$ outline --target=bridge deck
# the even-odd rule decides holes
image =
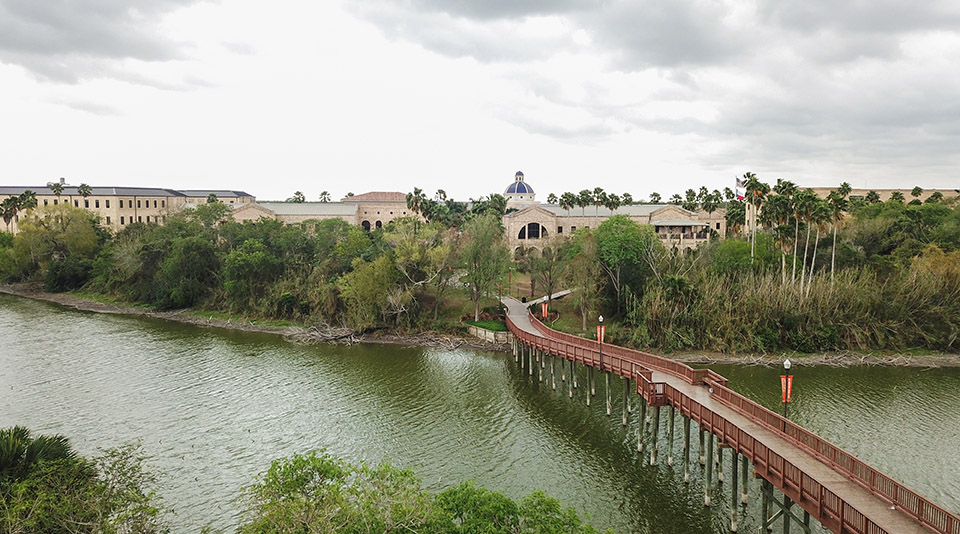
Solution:
[[[792,487],[782,474],[779,478],[761,458],[756,458],[756,448],[746,448],[746,435],[788,461],[809,477],[889,534],[930,533],[925,527],[890,503],[798,445],[783,433],[770,429],[714,397],[707,386],[691,384],[683,378],[653,368],[651,382],[663,382],[699,406],[696,410],[688,406],[676,406],[684,415],[691,416],[700,424],[716,434],[723,441],[751,459],[757,472],[766,478],[823,524],[835,532],[851,532],[843,517],[833,517],[824,510],[823,503],[804,498],[803,488]],[[544,339],[550,339],[534,326],[527,313],[527,305],[510,298],[504,298],[510,320],[520,331]],[[719,427],[714,427],[713,421],[703,417],[701,407],[719,416],[740,432],[731,433]],[[667,399],[669,404],[676,404],[676,399]],[[946,531],[953,531],[950,525]]]

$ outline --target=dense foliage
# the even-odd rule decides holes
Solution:
[[[386,328],[409,331],[450,328],[472,312],[474,320],[496,318],[480,313],[499,293],[514,294],[513,288],[503,286],[510,272],[523,274],[530,297],[572,288],[568,310],[578,318],[564,327],[582,334],[601,312],[608,317],[610,342],[670,350],[765,351],[923,348],[948,351],[958,349],[960,286],[955,272],[960,261],[960,211],[956,199],[934,194],[921,203],[916,189],[910,202],[899,194],[882,203],[876,193],[853,199],[846,183],[823,199],[783,179],[771,187],[750,172],[743,176],[743,201],[731,191],[690,190],[669,200],[687,209],[726,210],[729,234],[686,254],[665,247],[649,226],[637,224],[623,215],[611,216],[597,227],[534,242],[517,250],[511,264],[501,225],[507,202],[500,194],[466,203],[453,201],[441,190],[431,199],[417,188],[406,197],[414,217],[401,218],[371,232],[337,219],[287,225],[275,220],[235,223],[227,206],[215,201],[169,217],[165,225],[134,223],[112,237],[87,212],[67,206],[32,208],[29,195],[6,203],[20,216],[18,235],[0,234],[0,280],[43,282],[50,292],[82,288],[163,309],[196,307],[257,317],[346,326],[356,330]],[[563,209],[600,212],[634,202],[631,196],[584,190],[552,197]]]

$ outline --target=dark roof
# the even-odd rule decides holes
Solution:
[[[181,193],[188,197],[194,197],[205,198],[212,194],[216,195],[218,197],[252,197],[254,196],[242,191],[228,190],[177,190]]]
[[[534,192],[533,188],[528,184],[524,182],[520,181],[515,181],[514,183],[510,184],[506,190],[505,189],[505,194],[517,193],[520,194],[533,194]]]
[[[108,187],[91,187],[91,191],[90,196],[154,196],[183,197],[187,195],[175,190],[159,188],[127,187]],[[41,186],[0,186],[0,195],[18,195],[27,190],[32,190],[38,195],[52,195],[53,193],[47,185]],[[74,186],[65,186],[60,196],[79,196],[78,187]]]

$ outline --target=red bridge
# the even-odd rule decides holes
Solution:
[[[660,407],[670,408],[668,439],[673,443],[675,410],[683,416],[683,460],[685,481],[689,481],[690,421],[700,426],[700,461],[705,467],[705,505],[711,504],[714,437],[717,441],[721,470],[723,449],[731,449],[731,531],[737,531],[737,502],[746,502],[748,462],[753,464],[753,475],[762,481],[762,526],[770,526],[778,517],[784,520],[784,532],[788,532],[792,520],[808,533],[811,516],[834,533],[879,534],[935,533],[960,534],[960,519],[842,449],[728,388],[726,379],[710,370],[696,369],[669,359],[613,345],[605,344],[549,329],[528,312],[525,304],[506,297],[508,327],[514,337],[514,354],[519,364],[543,381],[549,357],[550,379],[556,389],[556,362],[560,363],[561,380],[567,382],[571,398],[576,385],[575,364],[588,368],[587,403],[595,389],[593,370],[606,373],[607,414],[611,412],[610,374],[624,378],[623,425],[627,424],[630,380],[636,381],[635,393],[642,397],[641,410],[650,407],[650,424],[653,437],[649,445],[652,464],[657,462]],[[644,414],[638,432],[638,450],[643,451],[646,426]],[[740,459],[742,494],[737,495],[738,455]],[[774,495],[774,487],[784,496],[779,502]],[[673,446],[668,451],[668,462],[672,464]],[[802,511],[802,518],[792,508],[795,503]],[[568,364],[570,380],[566,381]],[[780,509],[771,515],[772,507]]]

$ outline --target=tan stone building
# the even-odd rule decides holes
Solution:
[[[257,220],[262,217],[274,218],[288,224],[292,224],[310,220],[321,220],[333,218],[339,218],[369,230],[383,227],[398,218],[413,215],[412,211],[407,207],[405,194],[400,192],[371,192],[343,198],[340,202],[258,202],[236,208],[233,214],[236,221]]]
[[[864,198],[872,191],[877,193],[881,202],[889,200],[894,192],[900,192],[907,203],[915,198],[924,201],[932,195],[937,192],[941,193],[944,197],[954,197],[960,195],[960,189],[924,189],[919,197],[912,197],[912,188],[904,189],[877,189],[855,188],[850,191],[849,199]],[[837,188],[815,187],[811,190],[821,198],[825,198]]]
[[[243,204],[252,202],[254,197],[241,191],[213,190],[192,190],[182,191],[158,188],[122,187],[91,187],[90,194],[86,196],[80,195],[77,187],[63,184],[63,192],[59,195],[54,195],[49,185],[31,187],[17,186],[0,186],[0,201],[8,197],[17,196],[28,190],[33,191],[36,195],[38,208],[65,204],[75,207],[86,209],[100,216],[102,226],[116,232],[135,222],[152,223],[163,223],[168,215],[181,209],[188,204],[205,203],[211,193],[216,194],[219,201],[231,204]],[[19,230],[18,223],[23,214],[14,217],[8,230],[16,234]]]

